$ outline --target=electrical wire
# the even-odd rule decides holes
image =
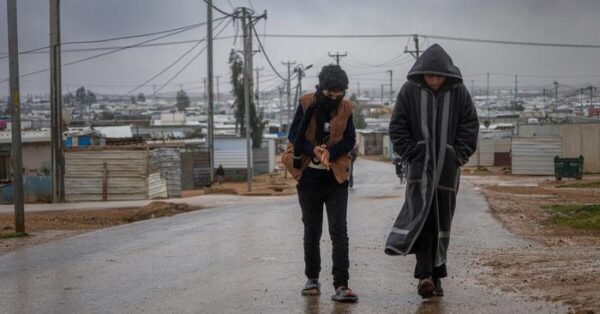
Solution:
[[[591,48],[595,49],[600,48],[600,44],[573,44],[549,42],[512,41],[474,38],[447,36],[424,34],[264,34],[265,37],[284,38],[394,38],[411,37],[415,35],[422,37],[426,39],[428,38],[442,40],[485,43],[495,44],[516,45],[536,46],[555,47],[580,48]]]
[[[186,69],[188,68],[190,64],[194,62],[207,48],[207,46],[206,46],[202,49],[191,59],[176,73],[165,83],[160,87],[156,90],[155,90],[151,96],[151,97],[156,95],[156,94],[170,83],[180,74]],[[223,26],[223,28],[213,37],[216,37],[222,33],[229,25],[231,23],[231,19],[230,21]]]
[[[191,28],[181,30],[163,35],[156,38],[149,39],[138,43],[116,49],[106,52],[77,60],[63,64],[62,67],[64,67],[80,63],[101,57],[121,51],[127,49],[131,48],[147,43],[171,36],[190,30]],[[40,70],[24,74],[19,76],[21,78],[31,76],[37,74],[46,72],[50,70],[49,68]],[[8,78],[0,81],[2,83],[9,80]]]
[[[193,46],[185,52],[173,62],[167,66],[167,67],[160,71],[149,79],[127,92],[123,97],[125,97],[148,84],[150,82],[170,69],[174,66],[192,51],[202,43],[206,39],[198,41],[198,42]],[[216,27],[217,29],[224,21],[225,20],[221,20]]]
[[[140,34],[123,36],[102,39],[82,41],[72,41],[62,42],[60,46],[83,44],[100,43],[105,42],[122,40],[127,39],[132,39],[136,38],[153,36],[168,33],[175,32],[181,30],[189,30],[197,28],[203,26],[207,24],[207,22],[203,22],[199,23],[193,24],[170,29],[156,32]],[[25,51],[19,52],[19,55],[23,55],[38,52],[42,50],[50,48],[50,46],[45,46]],[[216,21],[224,19],[227,17],[222,17],[212,20],[216,22]],[[4,56],[0,56],[0,60],[8,58],[8,54]],[[47,51],[43,53],[48,53]],[[106,49],[109,50],[110,48]],[[65,50],[62,51],[65,52]]]
[[[271,68],[282,80],[286,81],[289,79],[284,78],[275,68],[270,59],[266,51],[263,46],[259,36],[254,26],[254,24],[252,24],[252,30],[256,37],[259,44],[260,48],[264,55],[266,60]]]

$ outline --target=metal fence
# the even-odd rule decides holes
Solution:
[[[75,202],[86,201],[139,200],[148,198],[147,170],[148,166],[148,150],[87,150],[85,151],[66,151],[65,156],[65,197],[67,201]]]
[[[560,137],[535,137],[523,138],[519,137],[512,140],[512,173],[522,175],[554,175],[554,156],[562,156],[562,142]]]

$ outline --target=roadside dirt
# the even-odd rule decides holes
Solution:
[[[571,313],[600,313],[600,241],[600,229],[576,229],[555,224],[548,221],[553,215],[541,207],[547,205],[578,204],[600,204],[600,188],[596,188],[594,182],[600,181],[600,176],[587,176],[582,180],[575,183],[589,184],[592,188],[571,188],[564,185],[572,185],[575,181],[556,181],[550,177],[512,176],[504,174],[502,170],[496,168],[489,171],[471,173],[463,170],[463,176],[476,185],[484,194],[494,215],[511,231],[541,244],[522,249],[501,250],[488,252],[476,263],[488,268],[489,272],[479,279],[483,284],[498,287],[505,291],[511,291],[551,301],[563,302],[571,307]]]
[[[223,184],[215,183],[212,187],[198,190],[182,191],[182,197],[189,197],[212,194],[228,194],[248,196],[279,196],[292,195],[296,193],[296,182],[289,173],[286,177],[282,170],[272,174],[266,174],[254,177],[252,184],[252,191],[248,193],[247,182],[230,182],[226,180]]]
[[[157,201],[140,208],[134,208],[78,211],[77,210],[59,211],[25,212],[26,229],[28,236],[11,238],[1,238],[11,236],[14,232],[14,214],[0,214],[0,253],[25,246],[38,244],[71,236],[94,230],[148,219],[171,216],[181,213],[202,209],[198,207],[192,207],[186,204],[179,204]]]

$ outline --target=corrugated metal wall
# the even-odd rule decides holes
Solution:
[[[70,202],[91,201],[103,201],[104,162],[106,163],[107,183],[107,200],[136,200],[147,199],[148,195],[147,170],[148,164],[148,152],[144,150],[113,150],[99,151],[94,150],[90,151],[66,151],[65,156],[65,199]]]
[[[167,181],[163,178],[161,178],[160,172],[149,174],[148,183],[148,195],[150,199],[163,199],[168,197],[167,188]]]
[[[468,162],[465,166],[470,167],[475,167],[479,166],[488,167],[494,165],[494,161],[495,139],[479,139],[476,151],[470,158]]]
[[[215,139],[214,148],[215,168],[222,164],[225,169],[232,168],[247,168],[247,158],[246,139],[239,139]]]
[[[512,139],[511,138],[508,138],[504,139],[495,139],[494,146],[494,152],[497,153],[509,153],[511,150],[512,143]]]
[[[600,124],[574,124],[570,125],[564,125],[561,129],[561,133],[563,152],[562,157],[577,157],[582,154],[584,158],[584,172],[589,173],[600,173]]]
[[[182,189],[185,190],[202,188],[211,185],[210,176],[211,171],[210,166],[210,155],[207,148],[195,148],[181,153],[182,165]]]
[[[560,136],[560,124],[534,125],[528,125],[518,124],[518,133],[519,137],[532,137],[536,136],[543,137],[555,137]]]
[[[265,174],[270,172],[269,167],[270,163],[269,147],[264,147],[253,149],[253,167],[254,175],[258,175]]]
[[[162,178],[167,181],[167,192],[169,198],[176,198],[181,197],[182,170],[181,159],[179,149],[159,148],[161,149],[156,149],[151,152],[151,158],[152,168],[158,170],[160,173]]]
[[[525,138],[517,137],[512,139],[512,173],[522,175],[554,175],[554,157],[557,155],[562,156],[562,142],[560,137],[537,137]]]

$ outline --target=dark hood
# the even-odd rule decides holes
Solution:
[[[463,82],[462,76],[459,68],[454,65],[452,59],[440,45],[434,44],[424,51],[421,56],[417,60],[407,75],[407,79],[420,85],[424,85],[424,81],[423,74],[431,74],[442,75],[446,77],[446,80],[443,86],[451,86]]]

